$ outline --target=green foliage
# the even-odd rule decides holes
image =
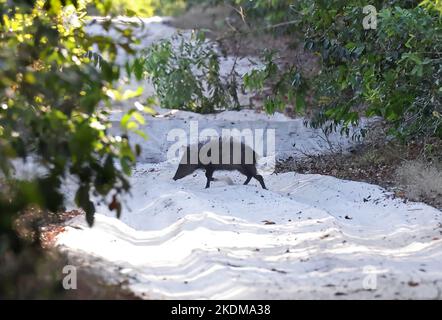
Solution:
[[[163,16],[176,15],[180,13],[184,10],[186,4],[184,0],[115,0],[107,0],[108,4],[108,9],[111,14],[118,15],[134,16],[145,17],[150,17],[156,15],[161,15]]]
[[[266,90],[272,93],[265,98],[264,106],[267,113],[273,113],[277,110],[283,109],[288,104],[296,106],[296,110],[299,112],[303,111],[305,107],[305,92],[306,86],[302,74],[296,70],[295,66],[289,66],[286,72],[274,62],[276,51],[267,51],[263,54],[262,61],[264,64],[264,68],[256,68],[245,74],[243,78],[244,82],[244,88],[256,92],[263,94]]]
[[[130,66],[129,72],[138,75],[146,74],[152,81],[161,105],[166,108],[172,108],[192,111],[200,113],[208,113],[232,107],[237,108],[239,104],[236,94],[237,76],[235,70],[224,78],[220,73],[219,55],[206,40],[203,32],[195,33],[188,39],[183,36],[177,36],[170,40],[164,40],[151,46],[145,53]]]
[[[278,66],[273,57],[264,55],[265,67],[252,70],[245,75],[244,84],[247,89],[267,93],[265,108],[270,113],[283,108],[288,104],[296,105],[298,110],[306,105],[304,97],[313,92],[312,103],[317,111],[310,124],[314,127],[325,127],[326,131],[334,130],[339,125],[343,125],[343,132],[349,132],[349,126],[357,124],[361,116],[381,116],[393,125],[392,133],[404,138],[420,135],[430,135],[442,137],[442,17],[442,2],[438,0],[415,1],[411,0],[379,0],[370,2],[377,8],[377,29],[364,30],[362,23],[365,17],[363,9],[368,3],[362,0],[342,1],[307,0],[291,1],[260,1],[232,0],[228,2],[238,10],[253,28],[277,34],[283,33],[297,37],[301,36],[305,48],[321,58],[321,72],[308,79],[292,65]],[[191,3],[203,3],[218,4],[224,1],[195,1]]]
[[[376,30],[364,30],[362,23],[364,16],[362,12],[363,2],[359,1],[342,2],[298,1],[296,6],[299,22],[305,35],[305,47],[321,55],[322,61],[322,72],[312,83],[321,106],[321,110],[312,125],[321,125],[330,119],[336,124],[343,122],[346,126],[357,122],[362,111],[369,116],[377,115],[383,117],[394,125],[393,133],[403,137],[407,137],[418,134],[442,136],[442,123],[439,115],[442,111],[441,93],[442,65],[442,20],[439,14],[419,6],[412,6],[406,1],[395,1],[393,8],[390,2],[377,2],[379,12]]]
[[[228,4],[239,9],[239,11],[243,13],[247,19],[255,19],[254,23],[259,23],[260,28],[268,26],[277,23],[286,21],[290,9],[295,1],[289,0],[256,0],[252,1],[248,0],[232,0],[228,1],[224,0],[191,0],[187,2],[188,6],[197,5],[206,5],[210,6],[222,4]]]
[[[108,195],[114,195],[110,206],[119,211],[118,195],[129,190],[127,176],[140,148],[130,144],[127,132],[136,127],[130,123],[142,122],[139,113],[126,120],[122,136],[110,135],[109,109],[118,92],[111,84],[120,77],[119,67],[113,63],[118,48],[130,50],[128,44],[134,41],[130,33],[122,32],[118,44],[109,38],[85,34],[83,27],[88,1],[58,1],[36,1],[32,7],[17,1],[14,6],[0,2],[0,241],[0,253],[18,242],[12,227],[16,215],[32,205],[45,210],[56,211],[62,209],[65,197],[60,188],[68,176],[79,185],[74,201],[86,212],[87,221],[92,225],[95,211],[91,196],[106,201]],[[18,160],[31,161],[44,170],[45,174],[25,179],[11,171],[12,162]],[[89,52],[94,44],[98,46],[107,60]],[[113,28],[110,22],[104,22],[104,28]]]
[[[440,0],[424,0],[419,4],[422,6],[428,9],[429,10],[433,10],[438,11],[441,15],[442,13],[442,1]]]
[[[111,0],[111,12],[115,14],[122,15],[127,15],[131,16],[136,15],[149,17],[154,15],[154,4],[155,0],[137,0],[133,1],[129,0]]]

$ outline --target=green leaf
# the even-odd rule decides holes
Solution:
[[[130,9],[126,9],[125,14],[126,12],[126,16],[131,17],[136,16],[137,14],[135,11]]]
[[[91,200],[90,199],[89,193],[90,189],[89,185],[81,185],[77,190],[75,197],[75,203],[86,212],[86,219],[89,226],[93,226],[94,222],[95,207]]]
[[[131,130],[135,133],[141,137],[145,140],[148,140],[148,137],[146,133],[138,129],[133,129],[135,130]]]
[[[297,112],[301,112],[305,110],[305,97],[303,93],[297,93],[296,96],[296,110]]]
[[[127,157],[123,157],[120,159],[120,163],[122,167],[123,172],[127,175],[131,175],[131,171],[132,171],[131,167],[131,163],[132,163],[131,159]]]
[[[143,116],[140,112],[136,111],[134,111],[133,113],[132,111],[132,116],[139,124],[143,125],[145,124],[145,120]]]

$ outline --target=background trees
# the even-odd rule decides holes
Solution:
[[[307,75],[296,61],[288,61],[282,67],[278,59],[284,52],[272,47],[261,55],[265,66],[250,70],[241,81],[235,82],[235,90],[245,89],[253,93],[266,89],[265,108],[269,113],[282,109],[291,104],[299,113],[309,106],[314,109],[311,125],[332,130],[339,124],[344,125],[344,132],[350,126],[358,123],[361,116],[381,116],[393,126],[390,133],[405,139],[416,136],[442,136],[442,59],[441,51],[442,23],[440,1],[417,1],[401,0],[375,1],[377,25],[375,29],[364,29],[362,22],[367,15],[362,12],[366,2],[357,0],[351,1],[247,1],[243,0],[225,1],[194,1],[189,2],[207,5],[226,3],[231,6],[244,22],[244,27],[235,29],[238,37],[254,34],[258,37],[264,33],[269,33],[275,36],[293,37],[292,47],[300,46],[319,58],[319,72]],[[184,58],[176,54],[179,48],[166,48],[172,52],[166,55],[174,69],[166,74],[151,72],[149,62],[164,51],[164,46],[151,49],[147,56],[146,69],[156,84],[173,74],[177,77],[185,75],[179,72]],[[173,107],[198,110],[203,109],[180,102],[182,94],[177,96]],[[233,84],[224,80],[225,85],[231,89],[220,94],[228,98]],[[163,98],[165,107],[172,107]]]

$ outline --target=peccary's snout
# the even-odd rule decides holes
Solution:
[[[181,179],[191,174],[197,169],[197,165],[185,164],[180,164],[173,178],[173,180],[177,181],[175,180]]]
[[[184,177],[181,170],[181,173],[180,170],[181,165],[177,170],[173,178],[174,181],[175,179],[175,181]]]

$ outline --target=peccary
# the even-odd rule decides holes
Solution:
[[[200,143],[197,145],[187,146],[173,179],[177,180],[189,175],[198,169],[205,169],[205,175],[207,179],[206,188],[210,188],[210,182],[215,180],[213,176],[214,171],[221,170],[226,170],[231,171],[236,170],[248,177],[243,185],[247,185],[253,176],[259,182],[263,189],[267,189],[264,183],[263,177],[257,173],[256,165],[257,155],[253,149],[243,143],[230,138],[220,138],[218,139],[213,139],[206,143]]]

